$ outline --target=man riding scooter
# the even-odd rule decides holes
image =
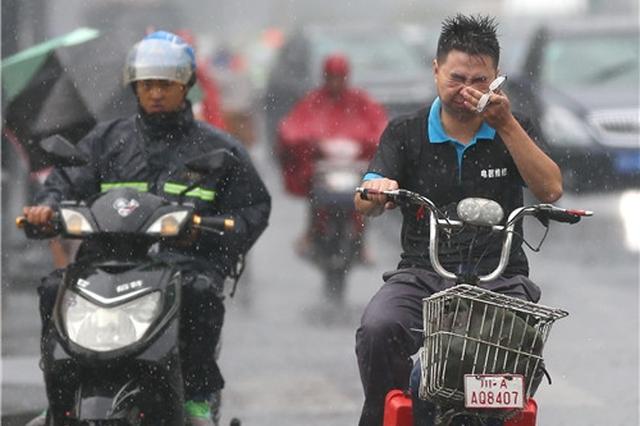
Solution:
[[[333,54],[326,57],[323,64],[324,82],[322,86],[311,91],[298,102],[280,124],[278,131],[279,154],[282,164],[285,186],[289,193],[296,196],[309,198],[317,160],[321,155],[320,151],[322,143],[330,139],[351,140],[357,147],[356,159],[369,161],[376,149],[379,137],[387,123],[387,116],[383,107],[371,98],[362,90],[349,87],[350,63],[343,54]],[[307,255],[310,248],[311,228],[316,225],[313,215],[309,221],[308,228],[299,239],[296,247],[299,254]],[[354,220],[362,238],[364,223],[362,216],[356,214]],[[366,257],[361,249],[361,257]]]
[[[64,173],[56,169],[48,178],[34,205],[23,209],[28,223],[45,228],[50,226],[55,207],[67,198],[85,199],[111,188],[126,186],[174,200],[191,184],[193,172],[185,168],[185,162],[217,149],[226,149],[239,161],[238,171],[215,188],[185,193],[197,210],[206,215],[228,215],[235,220],[235,232],[220,237],[194,233],[185,241],[162,248],[169,255],[186,259],[184,274],[188,276],[183,287],[183,300],[181,314],[181,358],[185,392],[185,409],[188,425],[213,426],[217,413],[211,413],[210,402],[225,385],[216,361],[216,353],[224,316],[222,290],[225,277],[234,274],[238,257],[245,254],[267,226],[270,209],[270,196],[241,144],[228,135],[194,118],[186,95],[195,82],[195,57],[192,47],[175,34],[159,31],[148,35],[131,49],[125,66],[124,83],[130,85],[138,101],[139,111],[133,116],[99,124],[77,144],[89,161],[87,165],[66,170],[71,186],[64,178]],[[58,271],[44,279],[39,291],[43,330],[48,326],[62,273]],[[44,413],[28,425],[46,424]]]

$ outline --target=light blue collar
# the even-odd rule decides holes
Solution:
[[[447,135],[442,125],[442,122],[440,117],[441,107],[441,102],[438,96],[432,104],[430,110],[428,118],[428,135],[430,143],[435,143],[454,142],[463,146],[465,145]],[[481,126],[471,141],[467,146],[475,144],[478,139],[486,139],[493,140],[496,132],[494,128],[493,128],[483,121]]]
[[[438,96],[432,104],[430,110],[428,118],[428,138],[430,143],[445,143],[449,142],[453,144],[456,149],[458,168],[458,178],[460,181],[462,174],[462,162],[465,150],[476,144],[478,139],[494,140],[496,132],[496,130],[483,121],[481,126],[476,133],[473,138],[468,144],[464,144],[457,140],[447,135],[443,127],[440,115],[441,109],[441,102]]]

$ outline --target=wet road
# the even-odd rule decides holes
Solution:
[[[278,171],[262,147],[255,152],[258,166],[273,193],[274,203],[271,224],[250,255],[248,270],[236,297],[228,300],[221,364],[227,383],[223,398],[223,418],[227,425],[230,417],[239,417],[246,426],[283,426],[304,425],[343,426],[356,424],[362,399],[354,351],[354,334],[363,308],[381,283],[381,273],[396,266],[399,250],[399,220],[390,214],[373,220],[369,240],[376,263],[373,267],[355,269],[349,280],[345,306],[340,308],[329,305],[323,300],[320,274],[309,264],[299,259],[293,252],[293,242],[302,230],[306,216],[303,203],[283,194]],[[621,193],[607,195],[565,196],[561,205],[595,210],[595,217],[573,226],[554,224],[541,253],[530,253],[532,277],[543,289],[543,304],[566,308],[572,315],[557,324],[544,351],[554,385],[542,385],[537,398],[540,405],[539,423],[546,426],[577,425],[638,425],[638,252],[626,248],[623,224],[618,209]],[[3,292],[2,308],[3,358],[2,415],[42,408],[45,402],[41,375],[37,367],[38,325],[34,284],[8,283]],[[526,228],[533,242],[541,229],[531,224]]]

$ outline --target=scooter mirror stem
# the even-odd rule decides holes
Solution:
[[[70,197],[71,199],[75,200],[79,198],[77,191],[74,184],[73,184],[69,175],[65,169],[66,168],[60,167],[57,170],[59,171],[60,175],[67,185],[69,189]]]

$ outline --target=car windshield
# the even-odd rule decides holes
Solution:
[[[638,87],[639,41],[637,32],[625,34],[615,34],[604,36],[590,36],[555,39],[551,40],[544,54],[542,66],[542,80],[555,87],[586,87],[596,84],[611,87]]]
[[[339,34],[317,34],[313,43],[314,70],[321,70],[321,63],[327,55],[338,52],[345,54],[349,59],[353,73],[353,80],[361,81],[378,77],[405,75],[404,76],[419,74],[424,72],[424,68],[421,64],[419,56],[401,37],[395,38],[386,32],[363,34],[359,33]]]

